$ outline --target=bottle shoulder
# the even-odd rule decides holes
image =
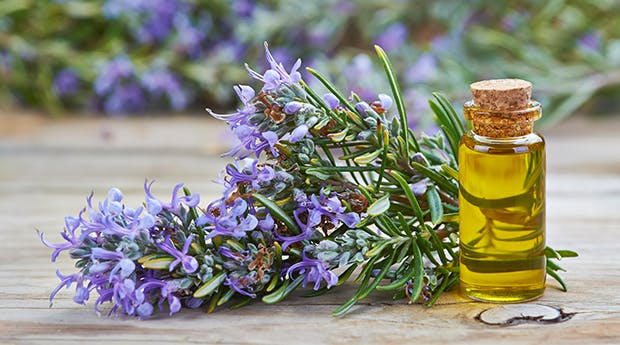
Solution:
[[[535,133],[531,133],[523,136],[510,138],[493,138],[476,135],[471,130],[463,135],[460,141],[460,145],[461,149],[466,149],[477,152],[495,154],[516,154],[544,150],[545,144],[545,140],[542,135]]]

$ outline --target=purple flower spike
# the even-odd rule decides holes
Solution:
[[[363,116],[367,115],[367,113],[372,112],[374,111],[367,102],[361,101],[363,102],[356,103],[355,105],[355,109]]]
[[[323,95],[322,99],[328,106],[332,110],[336,108],[340,105],[340,102],[338,98],[331,93],[326,93],[328,94]]]
[[[334,286],[338,281],[338,276],[333,272],[328,269],[328,265],[321,260],[308,258],[304,252],[302,255],[302,261],[291,266],[287,271],[287,276],[291,277],[294,272],[297,271],[301,274],[305,275],[303,282],[305,288],[307,281],[314,282],[314,290],[319,290],[322,281],[326,282],[328,288]]]
[[[55,249],[51,257],[51,261],[55,262],[58,256],[62,251],[71,249],[79,247],[82,243],[80,236],[76,236],[75,232],[79,227],[81,223],[81,216],[84,211],[83,209],[79,217],[75,217],[69,216],[65,217],[65,231],[60,234],[67,242],[67,243],[54,244],[46,241],[43,237],[43,233],[37,231],[40,239],[43,244],[49,248]]]
[[[268,45],[265,41],[265,46],[266,56],[271,68],[262,75],[249,68],[249,67],[246,63],[246,68],[249,72],[250,76],[265,83],[262,90],[265,91],[272,91],[278,88],[282,85],[291,85],[299,83],[301,80],[301,75],[298,71],[301,65],[301,59],[298,59],[294,64],[290,72],[287,72],[283,65],[275,60],[268,48]]]
[[[426,191],[430,182],[428,179],[423,179],[415,183],[409,185],[413,193],[417,196],[423,195]]]
[[[288,103],[287,103],[284,108],[284,112],[289,115],[295,114],[298,112],[303,108],[304,105],[305,104],[297,101],[293,101]]]
[[[384,110],[387,110],[392,106],[393,102],[392,98],[389,96],[385,94],[379,94],[378,96],[381,106]]]
[[[154,181],[149,184],[145,180],[144,187],[146,198],[147,209],[152,215],[156,215],[160,212],[152,213],[163,209],[175,213],[181,212],[180,211],[182,203],[189,207],[195,207],[199,204],[200,200],[199,194],[195,193],[191,195],[179,197],[179,190],[183,187],[184,183],[179,183],[174,187],[171,200],[169,203],[160,201],[154,197],[150,190]]]
[[[193,240],[194,236],[193,234],[187,238],[181,251],[175,248],[174,244],[170,240],[168,237],[163,243],[158,244],[158,247],[176,258],[173,262],[171,262],[169,267],[169,271],[173,271],[176,266],[181,263],[183,268],[187,273],[191,273],[195,272],[198,268],[198,262],[194,257],[187,255],[188,250]]]
[[[304,124],[302,124],[293,130],[289,139],[290,143],[294,143],[302,139],[308,134],[308,130],[309,130],[308,126]]]

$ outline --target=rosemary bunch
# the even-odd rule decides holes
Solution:
[[[458,284],[458,217],[457,146],[464,129],[460,118],[447,100],[437,93],[430,102],[441,132],[431,136],[416,136],[407,124],[407,116],[397,79],[387,56],[380,47],[375,47],[390,83],[393,97],[383,94],[368,103],[355,94],[344,96],[320,72],[307,68],[331,93],[320,96],[301,79],[299,59],[289,72],[275,60],[265,45],[270,68],[263,75],[246,66],[250,75],[264,83],[259,91],[244,85],[234,87],[243,105],[233,114],[210,114],[228,123],[241,143],[229,153],[236,161],[225,168],[222,197],[201,208],[199,196],[177,184],[169,201],[158,200],[150,191],[150,184],[145,183],[145,203],[135,209],[125,205],[118,189],[111,189],[107,198],[95,207],[90,196],[86,208],[76,217],[67,217],[63,237],[67,243],[53,244],[41,239],[47,246],[55,249],[52,260],[62,251],[68,250],[79,272],[67,276],[57,273],[61,281],[51,298],[63,287],[76,286],[75,302],[84,304],[93,292],[98,294],[94,309],[105,302],[112,302],[111,312],[119,312],[144,318],[167,305],[171,315],[184,306],[193,308],[203,306],[209,311],[228,303],[236,308],[260,297],[265,304],[279,302],[299,287],[311,283],[314,295],[321,294],[353,277],[359,287],[351,298],[333,313],[338,316],[375,291],[394,291],[394,297],[434,304],[442,293]],[[569,251],[555,251],[549,248],[548,260],[574,255]],[[557,274],[560,267],[550,260],[547,272],[565,286]]]

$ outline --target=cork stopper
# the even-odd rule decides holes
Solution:
[[[474,102],[479,108],[490,110],[507,110],[522,109],[527,107],[531,97],[532,88],[532,84],[527,81],[519,79],[495,79],[479,81],[471,84],[470,86]]]
[[[526,135],[533,132],[533,122],[540,117],[541,111],[540,104],[531,100],[532,84],[528,81],[517,79],[496,79],[475,82],[470,85],[473,100],[465,104],[464,111],[465,117],[472,121],[473,130],[475,134],[496,138],[516,137]]]

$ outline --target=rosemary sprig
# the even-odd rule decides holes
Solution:
[[[385,52],[378,46],[376,51],[385,69],[394,100],[386,95],[378,95],[378,100],[362,100],[354,93],[349,100],[322,74],[311,68],[306,69],[331,92],[321,97],[301,79],[297,63],[289,73],[265,48],[271,69],[262,75],[250,69],[251,76],[264,82],[263,88],[257,92],[248,86],[239,85],[235,90],[244,104],[236,114],[212,115],[229,123],[242,144],[233,153],[236,161],[225,168],[223,196],[204,207],[199,207],[199,196],[184,188],[182,196],[177,195],[183,184],[176,185],[170,202],[156,199],[145,182],[145,203],[140,209],[123,205],[121,192],[113,187],[98,208],[88,199],[86,216],[67,217],[63,244],[43,243],[54,249],[53,260],[61,251],[69,250],[79,272],[66,276],[59,274],[61,287],[76,284],[76,302],[85,302],[92,291],[100,294],[96,307],[103,302],[112,302],[112,310],[146,318],[157,308],[168,307],[172,315],[183,305],[193,307],[204,305],[209,313],[226,304],[236,309],[259,297],[266,304],[277,303],[301,287],[311,284],[314,290],[309,296],[320,295],[352,278],[358,285],[354,294],[332,314],[339,317],[376,291],[394,291],[394,298],[407,298],[411,304],[423,298],[427,306],[434,305],[441,295],[459,282],[458,221],[458,143],[465,130],[461,119],[445,97],[436,93],[430,104],[443,135],[416,137],[407,124],[407,115],[395,72]],[[547,249],[547,273],[567,289],[558,273],[563,270],[554,260],[575,256],[575,252]],[[399,116],[393,119],[389,112],[394,101]],[[510,205],[516,200],[492,200]]]

